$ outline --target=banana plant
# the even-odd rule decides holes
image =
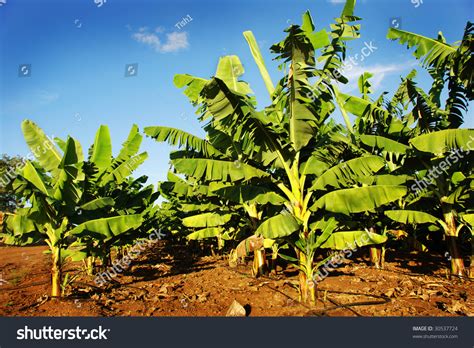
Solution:
[[[88,255],[87,264],[87,269],[90,276],[94,271],[96,259],[101,259],[103,268],[107,267],[111,260],[111,249],[115,247],[119,248],[131,244],[135,239],[146,237],[155,227],[155,213],[153,205],[159,194],[154,190],[153,185],[144,186],[147,180],[146,176],[135,179],[130,176],[148,157],[146,152],[139,153],[140,146],[143,139],[137,126],[133,125],[117,156],[112,156],[112,146],[110,132],[108,126],[102,125],[97,131],[94,142],[89,150],[89,155],[83,166],[85,175],[83,201],[88,202],[77,207],[80,216],[76,223],[81,224],[93,219],[131,215],[143,215],[143,221],[139,227],[117,236],[111,236],[104,234],[81,233],[77,235]]]
[[[211,187],[223,187],[217,183],[199,183],[191,177],[184,179],[170,172],[168,172],[168,181],[159,183],[159,190],[163,197],[167,199],[175,212],[174,217],[167,219],[175,222],[167,221],[173,229],[176,229],[179,235],[185,235],[187,240],[196,240],[217,239],[217,249],[222,253],[226,240],[232,240],[237,230],[236,222],[238,207],[223,200],[212,192]],[[179,221],[176,221],[176,217],[179,217]]]
[[[474,145],[474,130],[466,129],[449,129],[421,135],[410,140],[410,144],[417,150],[416,156],[425,167],[425,170],[419,172],[419,178],[417,190],[418,204],[427,207],[434,207],[432,214],[437,217],[439,222],[442,226],[451,256],[451,273],[456,276],[462,277],[466,276],[466,271],[461,253],[459,249],[459,236],[461,217],[461,213],[473,210],[473,187],[472,182],[474,158],[472,152]]]
[[[243,192],[228,182],[227,172],[236,184],[239,180],[256,180],[269,176],[263,171],[254,167],[255,161],[261,161],[262,153],[258,151],[258,146],[250,136],[244,132],[245,127],[237,124],[224,124],[214,118],[205,128],[207,135],[205,140],[180,130],[166,127],[146,127],[144,133],[158,141],[165,141],[182,149],[171,154],[173,170],[185,176],[187,181],[173,179],[160,187],[173,187],[174,195],[179,194],[183,209],[189,213],[183,222],[189,227],[202,228],[188,235],[189,239],[217,238],[221,247],[223,241],[230,238],[238,240],[248,237],[254,232],[267,205],[279,199],[275,194],[268,200],[261,180],[255,181],[255,187],[249,187]],[[219,60],[214,80],[207,80],[186,75],[176,75],[175,84],[179,87],[186,87],[185,93],[193,103],[201,101],[204,108],[214,109],[214,98],[200,96],[210,92],[210,88],[225,88],[225,93],[248,93],[252,90],[245,82],[238,80],[245,70],[237,56],[226,56]],[[208,213],[233,214],[234,218],[229,221],[221,221],[217,226],[210,226],[204,221],[206,216],[203,209]],[[253,249],[255,262],[254,273],[257,277],[266,267],[264,248]],[[212,165],[212,175],[207,174],[203,175],[202,169]],[[194,218],[189,208],[193,208],[199,214]],[[202,119],[208,117],[209,112],[203,111]],[[244,97],[246,102],[252,105],[251,99]],[[201,226],[201,217],[207,226]],[[250,34],[246,32],[246,37],[252,40]],[[235,220],[240,216],[240,222]],[[227,233],[222,231],[227,228]],[[229,234],[229,228],[233,233]]]
[[[207,80],[180,74],[174,79],[178,87],[186,87],[185,93],[193,103],[200,105],[200,120],[207,122],[205,128],[208,135],[206,140],[199,140],[182,132],[160,129],[156,127],[144,129],[155,138],[186,146],[192,149],[172,156],[171,162],[174,170],[199,182],[219,182],[230,186],[214,191],[223,197],[237,197],[238,202],[250,208],[255,203],[272,203],[276,208],[266,212],[264,221],[257,223],[256,235],[269,239],[301,239],[294,244],[300,271],[301,301],[314,302],[314,286],[308,290],[308,280],[312,279],[314,251],[302,246],[315,244],[308,242],[319,233],[309,230],[313,212],[332,211],[336,213],[354,213],[380,206],[397,199],[407,191],[402,187],[357,187],[341,191],[329,201],[325,195],[315,198],[313,185],[325,185],[315,182],[314,172],[332,168],[330,164],[313,155],[314,149],[326,146],[337,153],[345,151],[335,139],[339,127],[327,121],[334,109],[332,89],[327,79],[313,86],[310,82],[313,77],[334,76],[334,71],[340,68],[346,41],[358,36],[358,26],[350,23],[358,19],[353,14],[354,1],[349,1],[332,32],[333,41],[325,30],[315,32],[310,12],[304,13],[302,27],[294,25],[287,29],[288,37],[271,48],[278,58],[288,64],[288,71],[274,88],[253,35],[249,32],[243,33],[246,39],[272,99],[272,105],[258,112],[254,100],[249,94],[248,86],[238,79],[243,71],[239,60],[233,57],[226,58],[235,62],[232,77],[221,73],[224,69],[218,69],[216,76]],[[334,176],[368,175],[378,171],[373,169],[373,159],[367,158],[347,171],[332,172]],[[315,51],[322,49],[325,66],[322,70],[316,68]],[[351,195],[359,197],[348,209],[343,200],[350,199]],[[336,166],[340,161],[334,153],[330,157]],[[252,217],[259,219],[259,210],[253,210]],[[309,92],[313,92],[318,98],[307,97]],[[337,52],[331,51],[334,46],[340,47]],[[339,202],[338,206],[332,206],[330,202]]]
[[[85,179],[83,154],[80,144],[70,136],[65,142],[59,141],[59,147],[49,141],[43,131],[33,122],[27,120],[22,123],[23,133],[26,141],[36,158],[35,162],[27,161],[12,185],[13,189],[16,194],[22,197],[23,205],[17,212],[8,216],[6,224],[9,232],[16,240],[20,240],[26,243],[31,242],[35,237],[45,241],[49,248],[52,260],[51,273],[51,296],[56,297],[61,297],[61,286],[63,278],[63,266],[67,259],[81,260],[87,255],[77,248],[77,234],[85,232],[99,236],[115,236],[127,231],[138,228],[142,222],[142,215],[138,214],[95,219],[81,223],[82,218],[79,207],[93,209],[98,209],[111,203],[109,199],[101,198],[87,201],[84,192],[84,185]]]
[[[428,169],[421,166],[417,154],[413,155],[410,146],[410,140],[414,137],[440,130],[459,127],[463,120],[463,115],[467,110],[467,100],[472,100],[472,68],[465,65],[472,59],[473,24],[468,22],[460,45],[448,45],[441,32],[435,40],[416,34],[392,28],[387,35],[388,39],[398,40],[410,48],[415,47],[414,56],[422,61],[422,66],[427,68],[433,80],[430,92],[426,93],[416,85],[415,78],[417,73],[415,69],[404,78],[390,102],[384,100],[385,92],[375,101],[370,98],[370,76],[365,74],[358,80],[362,98],[347,95],[340,93],[340,105],[341,111],[352,113],[357,117],[355,124],[355,143],[365,150],[385,157],[390,166],[390,171],[396,175],[407,176],[414,181]],[[446,81],[448,81],[448,97],[442,109],[441,97]],[[411,196],[404,197],[402,206],[409,204],[418,204],[419,198],[413,200]]]
[[[398,41],[409,49],[415,48],[414,55],[428,71],[433,79],[433,83],[428,95],[411,83],[407,85],[406,95],[419,105],[418,112],[418,119],[433,120],[434,116],[438,131],[420,135],[410,140],[418,155],[428,157],[423,162],[425,169],[420,171],[421,181],[429,185],[428,190],[423,190],[419,201],[423,202],[431,200],[436,208],[434,213],[444,230],[451,256],[451,273],[458,276],[465,276],[466,272],[459,249],[460,213],[471,208],[468,202],[472,201],[472,188],[469,177],[472,173],[472,156],[468,155],[474,141],[472,130],[457,129],[463,122],[463,118],[468,108],[468,102],[473,99],[473,60],[474,24],[467,22],[462,40],[455,44],[448,44],[440,31],[436,40],[421,35],[393,28],[389,29],[387,38]],[[440,101],[446,82],[448,98],[442,110]],[[433,168],[436,172],[433,178]]]

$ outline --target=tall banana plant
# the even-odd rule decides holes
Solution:
[[[251,136],[245,132],[245,127],[230,120],[217,120],[213,117],[205,127],[208,136],[204,140],[180,130],[166,127],[146,127],[145,133],[158,141],[166,141],[173,145],[179,146],[181,150],[171,153],[173,170],[185,176],[188,182],[178,179],[172,174],[172,180],[161,184],[162,188],[170,187],[174,195],[179,195],[184,211],[189,213],[183,221],[185,226],[196,229],[187,237],[191,239],[216,238],[221,244],[233,234],[233,239],[240,240],[250,235],[257,228],[264,209],[281,198],[265,189],[262,182],[268,175],[262,170],[253,166],[265,156],[271,157],[271,153],[263,154]],[[215,89],[217,93],[226,93],[227,97],[236,98],[238,93],[250,93],[250,87],[244,82],[238,80],[245,70],[237,56],[226,56],[219,60],[215,79],[207,80],[186,75],[176,75],[175,84],[179,87],[187,86],[185,93],[193,103],[200,101],[203,112],[200,120],[208,118],[212,109],[215,114],[221,114],[216,108],[217,102],[210,90]],[[259,260],[254,268],[257,277],[265,267],[262,247],[254,250],[255,260]],[[242,99],[243,109],[238,111],[247,112],[253,108],[253,102],[244,94]],[[257,184],[253,187],[247,187],[243,192],[233,185],[243,180]],[[212,218],[212,225],[205,221],[214,216],[216,212],[227,220]],[[211,171],[206,174],[207,166]],[[221,87],[225,92],[218,92]]]
[[[334,71],[340,68],[343,57],[344,41],[358,36],[358,26],[350,23],[359,19],[353,15],[354,2],[349,0],[331,36],[324,30],[316,32],[309,12],[304,14],[302,27],[294,25],[286,30],[288,34],[284,40],[273,46],[272,50],[288,69],[275,88],[272,83],[253,35],[249,32],[244,33],[273,103],[262,111],[257,111],[254,99],[247,94],[251,91],[246,84],[238,79],[243,71],[239,60],[233,57],[226,58],[236,63],[231,76],[221,75],[222,69],[210,81],[181,74],[174,79],[178,87],[186,87],[185,93],[193,103],[200,105],[200,121],[206,121],[207,140],[199,140],[184,133],[177,133],[173,138],[164,135],[170,130],[145,129],[154,138],[183,144],[193,150],[173,156],[171,162],[175,170],[200,182],[208,181],[225,183],[231,187],[218,191],[221,196],[237,195],[242,204],[255,204],[259,198],[277,206],[257,228],[256,233],[270,239],[285,239],[295,246],[300,274],[301,301],[313,303],[315,299],[315,288],[313,278],[314,246],[325,242],[324,238],[314,243],[315,237],[320,234],[326,237],[335,230],[329,227],[311,230],[310,225],[319,213],[328,212],[347,214],[370,210],[400,198],[406,191],[405,187],[379,186],[361,186],[330,192],[325,192],[318,196],[314,195],[317,176],[313,174],[344,163],[337,155],[345,150],[334,140],[337,127],[327,120],[334,110],[333,95],[330,80],[334,78]],[[367,158],[358,163],[346,164],[351,169],[331,172],[335,176],[371,175],[379,170],[372,168],[373,159]],[[336,151],[323,161],[313,150],[324,145]],[[323,70],[317,69],[315,53],[320,49],[323,53],[322,58],[325,62]],[[317,76],[325,78],[314,86],[309,82]],[[255,185],[261,188],[261,196],[255,189]],[[348,232],[352,237],[360,232]],[[337,52],[332,50],[337,46]]]
[[[35,156],[36,162],[27,161],[17,178],[12,184],[15,193],[22,197],[23,206],[14,214],[9,215],[6,222],[9,233],[25,243],[30,243],[32,234],[45,241],[49,247],[52,259],[51,274],[51,296],[60,297],[64,263],[69,259],[79,260],[87,255],[76,248],[77,234],[82,232],[99,236],[115,236],[127,231],[138,228],[142,222],[141,214],[107,217],[102,217],[87,221],[81,216],[82,209],[95,210],[114,203],[111,199],[101,197],[89,200],[84,193],[85,184],[84,159],[80,144],[73,137],[68,137],[66,141],[58,141],[59,147],[47,140],[45,133],[33,122],[27,120],[22,123],[22,129],[26,142]]]

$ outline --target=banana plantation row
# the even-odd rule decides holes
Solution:
[[[4,243],[22,245],[43,241],[48,244],[52,260],[52,296],[59,296],[72,279],[63,264],[70,261],[82,261],[83,269],[90,276],[113,265],[112,255],[118,258],[139,239],[144,239],[157,231],[186,243],[198,239],[228,254],[230,266],[252,253],[254,258],[252,271],[255,276],[271,271],[280,257],[299,269],[300,301],[311,304],[315,302],[319,270],[341,253],[368,246],[375,267],[383,267],[385,248],[394,239],[404,239],[398,246],[430,253],[449,253],[452,276],[474,277],[471,242],[474,222],[474,130],[460,128],[473,94],[473,23],[467,23],[461,42],[449,45],[441,33],[434,39],[396,29],[390,29],[387,37],[407,46],[431,76],[433,86],[426,92],[416,85],[416,69],[408,74],[392,94],[372,95],[371,73],[364,73],[358,80],[360,96],[344,94],[338,88],[349,81],[344,76],[344,63],[348,42],[360,37],[360,18],[354,15],[354,1],[347,1],[342,13],[328,29],[316,30],[309,12],[303,13],[301,25],[292,25],[285,30],[285,38],[271,47],[271,52],[280,64],[281,79],[275,83],[271,78],[254,35],[248,30],[244,35],[267,90],[271,104],[260,110],[250,85],[240,79],[245,69],[237,56],[221,56],[214,76],[209,79],[177,74],[174,81],[197,109],[198,118],[206,135],[204,139],[178,129],[158,126],[146,127],[143,133],[159,142],[166,142],[178,148],[170,154],[171,166],[167,180],[159,183],[157,192],[152,185],[146,185],[147,177],[132,178],[132,174],[148,157],[139,150],[143,137],[137,126],[133,126],[118,155],[113,158],[110,133],[107,126],[101,126],[86,156],[79,142],[73,138],[49,140],[41,129],[31,121],[23,121],[22,128],[25,140],[36,156],[34,161],[26,161],[9,187],[21,200],[21,207],[8,214],[3,224]],[[340,112],[345,124],[338,124],[333,117]],[[159,196],[165,198],[161,204],[155,203]]]

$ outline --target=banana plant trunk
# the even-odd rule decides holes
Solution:
[[[91,276],[94,275],[95,258],[93,256],[89,256],[87,259],[87,265],[86,263],[87,271],[87,275]]]
[[[371,264],[377,269],[384,269],[385,257],[385,247],[381,246],[372,246],[374,247],[370,247],[370,254]]]
[[[219,236],[218,234],[217,239],[218,251],[221,253],[225,245],[225,241],[220,234]]]
[[[277,248],[272,250],[272,254],[270,262],[270,271],[271,273],[276,275],[277,273],[277,264],[278,254],[278,250]]]
[[[315,305],[316,301],[316,294],[317,290],[316,288],[316,284],[313,278],[312,266],[312,260],[308,259],[304,253],[297,249],[297,253],[299,265],[299,278],[300,298],[300,302],[311,305]]]
[[[252,269],[252,273],[254,277],[259,277],[259,276],[267,274],[268,269],[266,260],[266,256],[265,249],[261,248],[259,249],[254,250],[254,256]]]
[[[458,232],[456,227],[455,216],[455,212],[452,210],[445,210],[444,214],[444,218],[446,226],[445,228],[446,238],[451,259],[451,274],[460,277],[464,277],[466,274],[466,270],[464,265],[464,261],[461,254],[459,246],[458,237]]]
[[[370,246],[370,260],[372,265],[377,269],[382,269],[384,268],[385,254],[385,248],[380,245]],[[369,229],[371,233],[375,233],[375,228],[372,227]]]
[[[61,297],[61,281],[62,275],[61,254],[61,250],[58,246],[52,250],[52,287],[51,296],[54,297]]]
[[[472,254],[470,258],[470,264],[469,277],[470,279],[474,279],[474,254]]]
[[[110,248],[106,245],[104,245],[102,249],[102,253],[101,257],[102,265],[101,264],[102,271],[106,271],[111,263],[111,253]]]
[[[469,274],[469,278],[474,279],[474,234],[471,238],[471,248],[470,265]]]

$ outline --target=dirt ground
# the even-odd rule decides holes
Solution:
[[[244,306],[248,316],[474,316],[474,292],[472,281],[448,280],[446,274],[447,261],[443,258],[416,254],[394,254],[388,250],[385,270],[372,269],[362,257],[354,258],[335,270],[319,284],[319,299],[317,305],[313,308],[300,304],[296,287],[297,273],[294,268],[279,269],[278,275],[255,279],[250,274],[251,263],[240,265],[236,268],[230,268],[225,257],[195,257],[183,247],[160,241],[153,249],[146,252],[133,262],[128,270],[114,278],[114,282],[105,288],[96,287],[92,278],[80,277],[75,279],[68,297],[63,299],[52,299],[47,296],[50,292],[49,256],[42,253],[46,247],[0,247],[0,316],[224,316],[232,302],[236,300]]]

